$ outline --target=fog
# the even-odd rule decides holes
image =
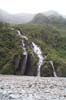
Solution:
[[[66,15],[66,0],[0,0],[0,9],[6,10],[8,12],[13,14],[16,13],[33,13],[44,12],[49,10],[53,10],[58,12],[64,15]]]

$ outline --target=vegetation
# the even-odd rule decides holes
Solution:
[[[19,46],[20,46],[20,40],[17,35],[16,32],[17,31],[12,31],[11,28],[12,27],[8,24],[6,24],[0,23],[0,72],[3,73],[8,73],[13,74],[11,70],[14,70],[10,67],[12,67],[11,64],[12,61],[14,56],[17,55],[19,55],[21,52],[22,51]]]
[[[65,26],[66,25],[62,26],[62,30],[60,25],[56,25],[55,23],[55,25],[41,24],[25,24],[23,25],[18,25],[18,26],[21,30],[29,39],[29,41],[33,42],[31,41],[33,41],[38,44],[41,48],[43,52],[43,54],[47,56],[47,57],[46,61],[51,60],[54,62],[55,68],[57,72],[57,75],[59,72],[59,76],[66,76],[66,71],[64,70],[66,67],[66,29],[64,29]]]
[[[12,27],[14,27],[14,29],[18,29],[17,28],[21,30],[22,34],[26,35],[28,38],[29,39],[27,45],[29,45],[28,52],[32,54],[33,54],[32,47],[31,42],[32,44],[32,41],[36,43],[37,45],[41,47],[43,54],[47,56],[46,60],[46,64],[42,66],[42,75],[44,76],[43,72],[44,74],[45,72],[45,76],[49,75],[51,76],[52,74],[48,69],[49,67],[51,71],[50,65],[48,63],[49,60],[52,60],[54,63],[55,69],[57,73],[58,76],[66,76],[66,28],[65,30],[66,26],[66,25],[58,24],[57,23],[53,24],[49,24],[45,23],[41,24],[31,24],[31,23],[19,25],[12,25],[0,23],[0,73],[7,74],[14,74],[15,68],[16,67],[12,65],[12,62],[15,56],[21,56],[22,52],[22,49],[20,48],[21,40],[17,34],[18,33],[14,30],[11,30]],[[35,57],[36,55],[34,57],[35,62],[33,62],[34,64],[32,65],[36,66],[35,63],[36,61],[37,63],[37,57]],[[45,68],[48,74],[46,75],[45,70],[44,70]]]

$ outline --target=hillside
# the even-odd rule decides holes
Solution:
[[[33,24],[37,23],[35,24],[41,24],[48,23],[46,24],[50,23],[49,19],[45,16],[42,14],[40,13],[36,15],[35,16],[31,22],[31,23],[35,23]]]
[[[64,24],[64,26],[60,25],[47,25],[46,23],[44,24],[32,24],[16,25],[12,25],[0,23],[0,60],[0,73],[3,74],[13,74],[22,75],[37,76],[39,71],[40,71],[40,76],[44,76],[49,77],[53,76],[54,78],[54,70],[58,77],[66,77],[66,44],[66,29]],[[36,51],[40,53],[38,53],[34,52],[34,48],[36,47],[38,51]],[[40,64],[40,70],[38,69],[39,67]],[[52,61],[52,63],[49,62]],[[43,61],[41,60],[44,59]],[[34,45],[35,47],[33,47]],[[38,64],[39,62],[39,66]]]
[[[48,11],[48,12],[36,14],[32,20],[31,23],[38,24],[46,24],[44,23],[49,24],[60,24],[65,25],[66,23],[66,18],[60,14],[54,11]]]
[[[10,25],[8,24],[4,24],[0,23],[0,73],[14,74],[14,70],[12,69],[14,69],[12,65],[11,67],[11,63],[14,63],[12,62],[13,60],[15,55],[18,55],[16,56],[20,55],[20,51],[21,53],[22,51],[19,46],[20,46],[20,40],[17,36],[16,32],[14,30],[14,33],[11,29]]]

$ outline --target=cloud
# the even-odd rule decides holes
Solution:
[[[33,13],[43,12],[49,10],[55,10],[63,14],[66,14],[66,10],[65,12],[66,8],[66,0],[0,0],[0,8],[1,8],[11,13],[16,13],[20,12],[18,13],[22,12]]]

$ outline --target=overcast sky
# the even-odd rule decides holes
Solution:
[[[0,0],[0,8],[5,10],[9,12],[14,14],[15,13],[22,13],[20,12],[25,13],[33,13],[44,12],[49,10],[53,10],[57,11],[62,14],[65,15],[66,15],[66,0]]]

